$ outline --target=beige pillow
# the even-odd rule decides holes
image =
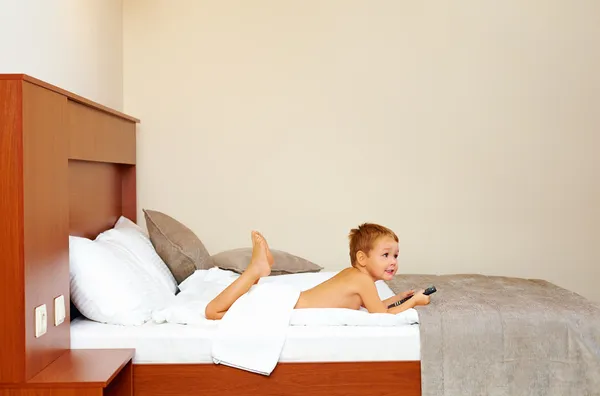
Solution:
[[[214,267],[213,260],[205,247],[198,237],[186,226],[169,216],[163,213],[156,211],[143,209],[150,239],[156,251],[169,268],[174,277],[179,284],[198,269],[209,269]]]
[[[271,249],[274,260],[271,275],[275,275],[310,272],[320,272],[323,268],[305,259],[283,251]],[[229,270],[239,273],[243,273],[250,261],[252,252],[252,248],[248,247],[229,250],[213,255],[212,258],[214,265],[222,269]]]

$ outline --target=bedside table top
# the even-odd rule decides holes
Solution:
[[[81,387],[100,386],[105,387],[134,356],[135,349],[72,349],[67,351],[43,370],[27,382],[27,385],[35,387],[52,385],[53,387],[63,385],[68,385],[72,387]]]

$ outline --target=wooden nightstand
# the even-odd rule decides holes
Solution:
[[[132,361],[135,351],[134,349],[73,349],[67,351],[34,377],[25,383],[11,385],[3,384],[4,389],[0,389],[0,396],[129,396],[133,395]]]

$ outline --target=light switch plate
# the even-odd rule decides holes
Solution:
[[[55,298],[54,301],[54,311],[55,315],[54,322],[55,326],[57,326],[64,322],[66,314],[65,307],[65,302],[64,297],[65,296],[61,295],[60,296]]]
[[[47,312],[46,305],[44,304],[35,308],[35,337],[38,338],[45,334],[47,330]]]

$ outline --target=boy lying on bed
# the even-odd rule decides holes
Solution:
[[[379,280],[391,280],[397,271],[398,238],[394,232],[381,225],[366,223],[350,231],[350,253],[352,266],[343,270],[328,280],[312,288],[301,293],[295,308],[345,308],[358,310],[362,306],[372,313],[398,313],[419,305],[429,305],[430,297],[423,294],[423,290],[416,292],[412,290],[404,292],[383,301],[379,297],[375,283]],[[259,232],[253,231],[251,235],[253,247],[251,261],[246,269],[238,278],[207,305],[205,313],[207,319],[215,320],[221,319],[234,302],[262,278],[270,274],[273,263],[273,258],[266,240]],[[399,305],[388,310],[388,306],[410,295],[414,297]]]

